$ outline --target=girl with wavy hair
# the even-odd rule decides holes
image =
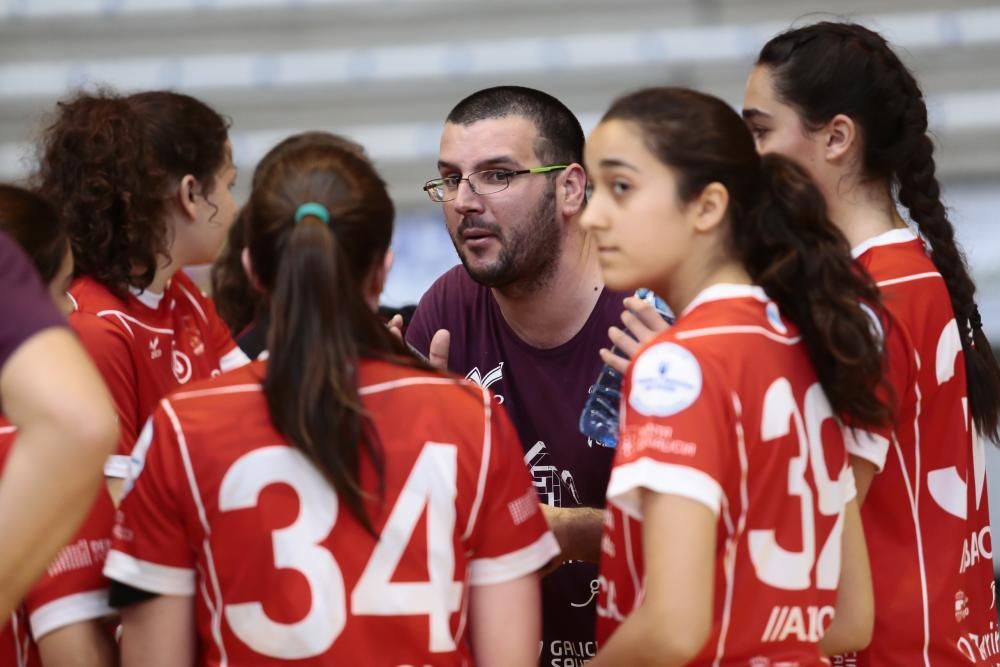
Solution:
[[[893,428],[861,434],[849,443],[866,534],[871,551],[876,607],[875,633],[870,649],[854,658],[859,665],[949,665],[994,664],[1000,651],[993,580],[992,545],[985,481],[985,439],[997,440],[1000,411],[1000,368],[992,354],[975,299],[975,287],[942,200],[928,127],[927,109],[920,85],[882,36],[858,24],[823,22],[784,32],[765,44],[747,84],[743,114],[762,154],[789,156],[805,168],[823,192],[830,216],[849,241],[856,260],[876,280],[890,317],[884,323],[887,370],[896,422]]]

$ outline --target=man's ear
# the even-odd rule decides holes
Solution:
[[[564,217],[568,219],[573,218],[583,209],[586,199],[587,175],[581,164],[573,163],[566,168],[560,175],[557,184],[557,190],[560,196],[557,203]]]

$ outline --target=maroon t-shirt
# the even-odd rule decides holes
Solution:
[[[540,501],[558,507],[603,507],[614,450],[590,444],[577,426],[590,386],[594,383],[603,365],[597,352],[608,344],[607,328],[619,322],[626,294],[604,290],[585,325],[571,340],[553,349],[538,349],[522,341],[507,324],[490,289],[474,282],[460,264],[442,275],[422,297],[406,334],[407,342],[426,355],[433,332],[443,328],[451,332],[448,369],[492,390],[495,400],[507,410],[519,434]],[[594,638],[597,564],[574,562],[565,565],[543,580],[543,643],[539,665],[563,667],[580,665],[597,653]]]
[[[0,369],[23,342],[42,330],[52,326],[65,325],[66,321],[57,310],[30,261],[21,248],[5,234],[0,231]]]

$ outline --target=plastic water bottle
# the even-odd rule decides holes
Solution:
[[[622,375],[605,363],[596,381],[588,390],[588,397],[579,421],[579,430],[595,444],[613,449],[617,445]],[[674,318],[667,304],[658,296],[646,288],[641,288],[635,292],[635,296],[651,304],[668,323],[673,323]],[[612,353],[618,353],[618,348],[613,346]]]

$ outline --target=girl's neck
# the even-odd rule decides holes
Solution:
[[[902,228],[907,226],[898,212],[888,184],[883,182],[869,185],[857,185],[843,193],[828,197],[828,209],[830,218],[844,235],[852,248],[856,247],[865,241],[897,228]]]
[[[703,265],[695,268],[697,274],[684,279],[679,276],[674,276],[662,285],[653,288],[656,293],[662,296],[675,315],[679,316],[700,293],[712,285],[721,284],[740,284],[751,285],[753,281],[743,265],[738,261],[730,259],[710,267]]]
[[[163,294],[169,282],[175,273],[182,268],[181,264],[173,260],[165,265],[161,265],[157,270],[151,283],[144,289],[155,294]]]

